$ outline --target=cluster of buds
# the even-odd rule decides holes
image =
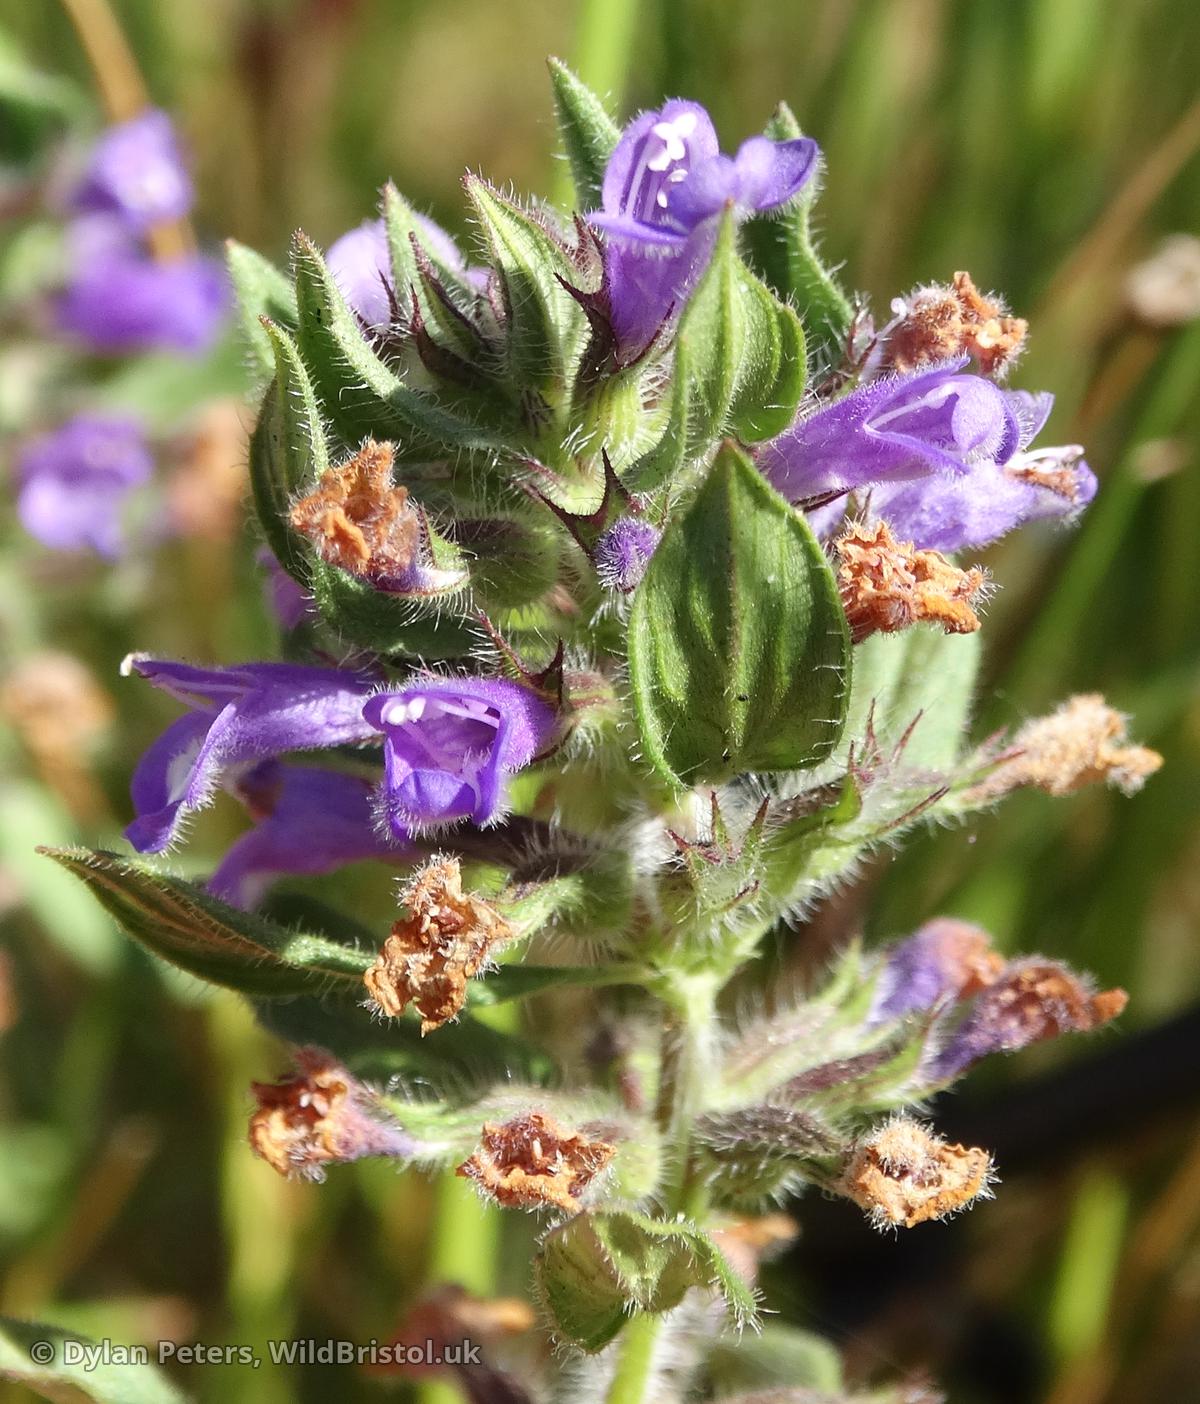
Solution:
[[[600,1356],[613,1399],[700,1397],[708,1366],[691,1330],[692,1374],[657,1377],[643,1326],[624,1354],[630,1318],[686,1322],[721,1300],[734,1324],[754,1318],[755,1293],[729,1244],[729,1223],[808,1183],[853,1199],[877,1225],[912,1227],[979,1200],[994,1178],[988,1152],[947,1144],[909,1114],[985,1056],[1107,1023],[1125,1003],[1050,959],[1002,959],[979,929],[941,919],[879,954],[846,953],[828,985],[796,1005],[725,1028],[734,977],[744,990],[771,929],[845,880],[865,853],[927,817],[971,815],[1020,785],[1062,796],[1095,779],[1133,791],[1159,759],[1126,741],[1123,717],[1088,697],[980,752],[966,740],[985,573],[953,559],[1031,520],[1074,518],[1097,489],[1080,449],[1035,449],[1052,397],[1000,385],[1027,329],[964,275],[906,298],[872,344],[808,237],[821,154],[785,108],[728,156],[699,105],[674,100],[620,128],[569,71],[553,65],[555,100],[577,193],[571,216],[464,180],[478,239],[469,253],[389,187],[379,215],[328,250],[298,235],[289,276],[237,245],[229,262],[265,387],[249,465],[256,509],[274,560],[286,661],[200,667],[136,653],[125,667],[186,707],[136,767],[128,840],[141,855],[170,850],[195,812],[227,790],[245,805],[251,824],[202,887],[113,855],[60,855],[139,938],[193,972],[246,991],[270,1027],[332,1053],[304,1052],[297,1079],[257,1091],[251,1145],[279,1171],[312,1175],[367,1153],[455,1166],[492,1205],[543,1214],[534,1285],[552,1336]],[[280,879],[321,876],[366,860],[379,883],[398,881],[398,920],[384,939],[301,891],[277,922],[269,898]],[[478,1011],[517,999],[537,1016],[496,1022]]]

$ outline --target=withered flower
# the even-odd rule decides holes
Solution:
[[[838,585],[855,643],[879,632],[893,633],[925,620],[940,625],[946,634],[974,632],[981,626],[972,604],[986,585],[986,575],[980,568],[960,569],[937,550],[916,550],[912,542],[897,542],[886,522],[880,521],[873,525],[855,524],[835,543]]]
[[[882,335],[885,368],[902,373],[967,353],[976,361],[984,374],[995,374],[1007,368],[1022,348],[1028,325],[1024,319],[1011,317],[998,299],[981,294],[967,271],[955,272],[951,286],[937,285],[922,288],[894,304],[898,315]]]
[[[413,1143],[401,1130],[374,1115],[371,1093],[328,1054],[318,1048],[301,1048],[295,1051],[296,1075],[276,1084],[252,1083],[250,1087],[258,1103],[248,1125],[251,1149],[283,1176],[318,1181],[324,1179],[326,1164],[343,1163],[374,1155],[403,1156],[412,1153]]]
[[[1151,749],[1127,743],[1127,718],[1107,705],[1100,694],[1081,694],[1068,699],[1050,715],[1030,721],[1017,732],[1004,756],[985,779],[966,793],[968,801],[992,800],[1020,787],[1033,787],[1055,796],[1064,796],[1103,780],[1130,796],[1162,765],[1162,757]]]
[[[866,1135],[854,1148],[837,1188],[865,1210],[876,1227],[912,1227],[927,1220],[943,1218],[969,1205],[975,1198],[988,1195],[992,1171],[991,1159],[987,1151],[948,1143],[908,1117],[897,1117]]]
[[[981,1058],[995,1052],[1012,1052],[1043,1040],[1071,1032],[1089,1032],[1120,1014],[1129,1000],[1125,990],[1113,989],[1097,993],[1082,979],[1060,963],[1034,959],[1011,962],[1000,979],[984,990],[933,1064],[932,1072],[938,1082],[956,1077]]]
[[[412,1002],[422,1019],[422,1035],[443,1024],[460,1012],[466,1000],[466,983],[484,966],[494,949],[514,936],[513,929],[490,903],[462,890],[460,861],[453,857],[435,859],[419,870],[401,896],[406,913],[396,922],[374,965],[363,976],[370,997],[384,1014],[396,1018]]]
[[[369,439],[345,463],[325,470],[313,491],[292,505],[290,524],[310,540],[323,560],[390,592],[418,594],[436,593],[457,584],[454,572],[435,569],[428,560],[427,530],[421,512],[411,501],[406,487],[393,485],[394,446]]]
[[[583,1129],[567,1131],[542,1112],[532,1112],[515,1117],[501,1124],[484,1124],[479,1148],[458,1169],[456,1174],[474,1180],[484,1193],[504,1207],[519,1208],[555,1207],[572,1214],[579,1212],[581,1194],[614,1157],[616,1147],[602,1139],[589,1137]]]

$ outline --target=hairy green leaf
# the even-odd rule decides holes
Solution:
[[[576,192],[577,210],[588,211],[599,207],[605,166],[620,137],[620,130],[600,99],[562,61],[552,58],[548,61],[560,138],[569,163]]]
[[[798,769],[824,760],[837,743],[845,711],[850,649],[844,614],[828,564],[805,519],[774,492],[743,454],[727,443],[688,510],[668,528],[635,595],[629,630],[630,677],[645,756],[664,776],[679,783],[722,780],[740,772]]]

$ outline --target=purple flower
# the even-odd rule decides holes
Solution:
[[[991,949],[988,932],[969,923],[948,917],[929,922],[888,950],[867,1022],[873,1025],[931,1009],[943,1001],[961,1000],[996,981],[1005,962]]]
[[[759,450],[759,468],[788,500],[799,501],[856,490],[869,485],[924,478],[935,472],[964,473],[974,462],[1006,462],[1040,426],[1050,405],[1011,393],[978,376],[962,373],[966,357],[926,370],[871,382],[803,419]],[[1023,419],[1032,426],[1023,434]]]
[[[801,421],[758,451],[758,466],[778,490],[792,501],[812,501],[854,493],[867,520],[885,519],[899,539],[913,541],[918,548],[948,551],[985,545],[1021,523],[1038,517],[1065,516],[1085,506],[1095,494],[1096,481],[1077,447],[1026,451],[1050,414],[1052,395],[1005,391],[989,380],[963,371],[966,357],[913,373],[873,381]],[[832,534],[845,514],[844,500],[817,506],[810,519],[818,533]]]
[[[61,550],[90,549],[110,559],[119,556],[127,545],[121,515],[131,492],[152,477],[153,460],[139,424],[130,417],[82,413],[55,430],[26,444],[18,457],[17,470],[20,486],[16,508],[23,527],[45,545]]]
[[[325,254],[327,267],[350,307],[368,327],[375,329],[387,326],[392,319],[392,306],[389,291],[392,284],[392,265],[385,224],[381,218],[365,222],[338,238]],[[425,247],[436,260],[474,284],[486,279],[486,270],[467,269],[461,253],[449,234],[430,218],[415,212],[413,216]],[[398,296],[399,310],[406,311],[406,299]]]
[[[71,199],[74,209],[116,215],[129,229],[141,233],[157,222],[178,219],[187,214],[193,201],[193,190],[170,118],[162,110],[150,109],[129,120],[108,129],[94,145],[85,172]]]
[[[593,557],[597,573],[602,583],[609,588],[626,593],[631,592],[641,580],[647,565],[661,537],[661,531],[646,521],[631,517],[623,517],[601,535],[594,547]]]
[[[59,328],[75,335],[100,354],[117,354],[163,347],[191,353],[204,352],[214,340],[226,315],[229,299],[227,281],[220,262],[198,254],[163,262],[155,261],[112,220],[98,215],[77,221],[71,228],[69,240],[73,274],[57,301],[56,311]]]
[[[409,849],[374,824],[374,784],[367,778],[319,768],[281,764],[272,759],[239,776],[233,787],[256,821],[254,826],[233,844],[207,884],[209,892],[230,904],[248,909],[257,906],[276,877],[292,874],[318,875],[334,871],[345,864],[373,858],[402,860],[412,856]]]
[[[608,163],[602,189],[602,209],[589,218],[607,237],[605,265],[614,329],[622,352],[631,356],[645,349],[671,313],[685,302],[711,257],[721,213],[730,207],[737,219],[778,207],[796,195],[815,170],[819,151],[807,137],[778,143],[757,135],[743,143],[733,158],[720,154],[716,132],[705,108],[688,101],[674,100],[635,119],[625,130]]]
[[[259,662],[226,669],[206,669],[134,654],[123,665],[194,709],[171,725],[145,753],[134,772],[131,791],[137,817],[125,832],[131,844],[141,852],[159,852],[173,842],[183,817],[206,803],[222,781],[237,768],[291,751],[325,748],[372,739],[374,730],[363,718],[363,702],[374,683],[369,679],[339,670]]]
[[[375,694],[363,709],[366,720],[384,734],[385,777],[383,797],[386,818],[397,837],[467,819],[482,826],[496,817],[504,806],[506,775],[528,764],[550,742],[556,725],[553,709],[528,688],[509,681],[472,678],[444,679],[431,677],[400,690]]]

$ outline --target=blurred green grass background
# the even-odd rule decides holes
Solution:
[[[627,113],[679,93],[708,104],[729,149],[785,98],[826,151],[823,248],[881,313],[894,295],[963,267],[1032,321],[1031,347],[1013,383],[1057,392],[1049,442],[1085,442],[1102,494],[1077,532],[1029,529],[989,553],[999,589],[986,615],[987,672],[978,705],[980,731],[1019,721],[1073,690],[1103,690],[1167,764],[1134,802],[1098,790],[1063,803],[1025,796],[969,828],[928,835],[881,859],[836,906],[836,921],[884,937],[944,911],[982,921],[1003,947],[1063,958],[1132,993],[1117,1041],[1194,1007],[1200,995],[1200,464],[1200,322],[1152,328],[1129,311],[1126,276],[1169,233],[1200,232],[1200,8],[1191,0],[617,0],[123,0],[116,7],[155,101],[175,111],[195,154],[203,235],[231,235],[281,259],[295,226],[326,242],[369,215],[385,178],[461,234],[459,175],[468,167],[524,191],[563,193],[543,57],[559,53]],[[82,798],[56,794],[15,736],[0,749],[0,910],[6,929],[0,1192],[1,1309],[131,1341],[172,1334],[210,1341],[301,1335],[386,1336],[421,1281],[428,1191],[377,1167],[357,1165],[320,1188],[284,1184],[244,1149],[245,1081],[276,1072],[281,1057],[234,1001],[170,977],[114,935],[88,899],[29,853],[34,841],[115,842],[130,763],[171,709],[118,683],[114,663],[134,646],[229,662],[271,648],[244,531],[169,546],[143,567],[64,575],[15,542],[0,566],[0,645],[6,667],[44,646],[78,654],[118,708]],[[864,1373],[922,1360],[962,1404],[1123,1404],[1200,1398],[1200,1094],[1168,1117],[1022,1172],[968,1220],[917,1232],[956,1236],[965,1268],[915,1301],[874,1281],[885,1307],[847,1330],[807,1278],[785,1290],[790,1313],[818,1330],[827,1320]],[[351,1376],[274,1369],[191,1371],[184,1380],[197,1399],[261,1403],[378,1396]],[[0,22],[40,68],[91,88],[88,67],[64,10],[51,0],[0,0]],[[172,397],[198,370],[166,362],[117,377],[104,389],[170,421]],[[1049,1065],[1095,1051],[1080,1044],[1028,1054],[987,1075],[986,1092],[999,1098]],[[237,822],[225,810],[205,816],[186,860],[201,868]],[[978,1321],[1026,1364],[1019,1378],[991,1369],[970,1333]],[[463,1208],[459,1248],[442,1246],[442,1272],[470,1276],[479,1226]],[[522,1290],[524,1241],[512,1239],[501,1287]],[[202,372],[228,391],[239,384],[236,350]],[[1187,1083],[1187,1068],[1161,1067],[1162,1079]]]

